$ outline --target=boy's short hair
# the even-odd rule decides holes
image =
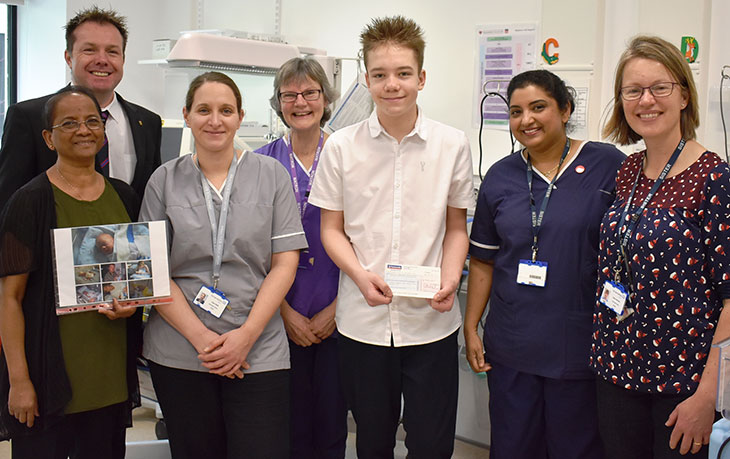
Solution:
[[[380,45],[387,44],[391,44],[405,47],[413,50],[418,64],[419,72],[423,67],[425,44],[423,37],[423,29],[411,19],[398,15],[392,17],[374,18],[371,23],[364,28],[360,36],[360,40],[362,47],[362,52],[367,70],[367,61],[369,52]]]

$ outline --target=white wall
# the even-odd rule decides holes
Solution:
[[[281,32],[290,43],[326,49],[331,56],[355,57],[359,49],[358,36],[364,25],[374,16],[402,14],[413,18],[424,28],[427,42],[425,64],[427,83],[418,100],[427,115],[467,131],[475,155],[478,147],[477,130],[471,126],[472,95],[474,81],[475,25],[506,22],[537,22],[539,29],[538,46],[549,36],[559,40],[560,63],[549,68],[565,78],[589,81],[591,88],[589,112],[589,138],[598,138],[601,116],[610,99],[615,64],[629,37],[638,32],[658,34],[678,45],[682,35],[694,35],[699,41],[700,57],[697,69],[703,122],[699,132],[699,140],[715,151],[723,151],[718,105],[720,66],[730,63],[730,32],[725,23],[730,14],[730,3],[726,0],[588,0],[524,0],[509,2],[490,0],[462,0],[450,3],[436,0],[371,0],[367,2],[308,0],[110,0],[109,5],[128,17],[130,32],[124,78],[119,90],[125,97],[159,112],[163,111],[163,68],[139,65],[136,61],[151,58],[151,41],[158,38],[176,38],[181,30],[195,29],[198,24],[198,7],[202,6],[201,20],[203,28],[229,28],[261,33],[275,33],[276,4],[281,3]],[[31,0],[19,8],[21,47],[19,53],[20,72],[19,95],[21,99],[43,95],[63,85],[68,77],[63,60],[63,23],[79,9],[93,4],[95,0]],[[483,137],[489,165],[509,151],[508,135],[503,131],[487,131]],[[354,63],[344,63],[344,90],[355,75]],[[730,120],[730,95],[726,95],[726,114]]]
[[[63,56],[65,44],[63,27],[66,21],[66,14],[64,2],[57,0],[32,0],[18,7],[18,100],[23,100],[44,95],[57,90],[64,85],[66,81],[64,75],[65,62]]]
[[[707,70],[705,86],[699,88],[705,96],[705,104],[701,113],[704,130],[703,135],[699,140],[706,146],[712,149],[725,158],[723,145],[724,141],[719,108],[720,84],[721,69],[723,65],[730,65],[730,28],[726,22],[730,16],[730,3],[726,0],[712,0],[707,12],[709,19],[705,22],[710,24],[708,32],[711,42],[715,45],[708,48],[705,57]],[[723,106],[726,123],[730,123],[730,80],[725,80],[723,94]]]
[[[613,83],[615,76],[615,66],[628,41],[636,34],[652,34],[657,35],[680,47],[682,36],[694,36],[699,42],[699,54],[697,62],[691,66],[695,75],[695,81],[698,86],[698,99],[701,107],[707,107],[705,91],[709,69],[707,61],[708,50],[710,49],[709,14],[710,0],[700,0],[689,3],[678,0],[602,0],[599,9],[599,16],[603,22],[601,35],[595,54],[602,56],[600,74],[597,79],[600,84],[600,103],[594,109],[600,109],[604,116],[599,124],[605,119],[604,109],[612,104],[613,90]],[[704,142],[705,123],[698,129],[698,140]],[[706,144],[708,148],[715,149],[721,146]],[[715,47],[723,46],[718,42]],[[595,131],[596,138],[599,133]]]

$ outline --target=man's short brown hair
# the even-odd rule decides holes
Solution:
[[[66,49],[71,55],[75,40],[74,31],[82,24],[89,21],[101,24],[107,23],[113,25],[121,34],[123,42],[123,51],[125,53],[128,36],[128,32],[126,22],[126,17],[120,15],[115,11],[111,9],[102,9],[95,5],[80,11],[72,18],[68,22],[65,26]]]

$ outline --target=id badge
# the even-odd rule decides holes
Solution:
[[[517,281],[518,284],[535,286],[540,287],[545,287],[546,283],[548,262],[525,260],[524,259],[519,262],[518,268]]]
[[[223,311],[228,307],[229,301],[223,292],[212,287],[203,285],[195,297],[193,303],[218,318],[222,315]]]
[[[299,259],[298,270],[312,270],[314,265],[314,258],[311,254],[308,249],[300,250],[300,255]]]
[[[626,306],[628,295],[623,285],[619,283],[610,280],[606,280],[604,283],[602,292],[599,301],[617,314],[619,319],[622,320],[629,316],[634,311]]]

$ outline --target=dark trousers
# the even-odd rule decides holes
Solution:
[[[399,421],[401,408],[401,395],[404,401],[403,420],[409,459],[451,458],[454,444],[458,390],[458,363],[457,332],[445,338],[430,344],[400,347],[368,345],[342,336],[338,338],[340,346],[340,364],[345,398],[357,424],[356,443],[358,459],[389,458],[394,457],[395,436]]]
[[[125,455],[125,438],[127,418],[127,401],[90,411],[66,415],[60,422],[45,430],[34,433],[30,435],[13,438],[11,442],[12,459],[65,459],[69,457],[73,459],[123,459]]]
[[[265,458],[289,459],[289,379],[288,370],[272,371],[245,375],[243,379],[231,379],[209,373],[176,369],[163,366],[150,361],[149,365],[155,391],[163,413],[168,433],[172,457],[176,459],[214,459]]]
[[[291,368],[290,373],[290,411],[291,459],[341,459],[345,457],[345,449],[347,437],[347,411],[340,383],[338,364],[337,338],[329,337],[320,343],[305,347],[299,346],[290,341]]]
[[[551,379],[518,371],[492,361],[492,369],[487,373],[490,399],[489,404],[491,427],[490,459],[602,459],[603,455],[598,429],[595,379],[577,380]]]
[[[600,416],[599,421],[600,432],[606,452],[607,459],[623,459],[708,458],[708,446],[704,445],[696,454],[679,455],[679,447],[670,450],[669,441],[673,427],[666,427],[665,424],[670,414],[678,404],[685,400],[689,395],[648,394],[622,388],[599,377],[597,382],[598,404]]]

